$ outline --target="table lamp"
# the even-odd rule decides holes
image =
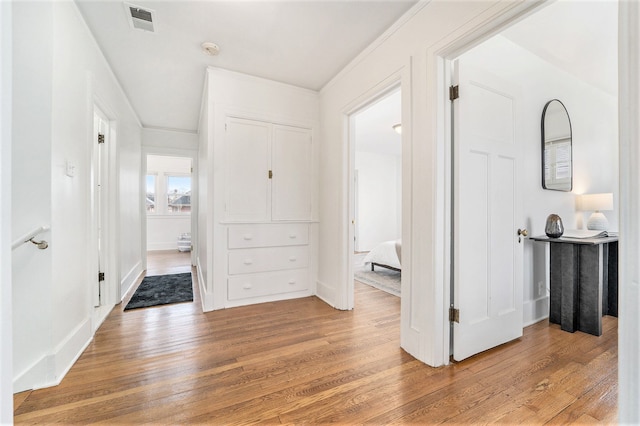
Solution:
[[[613,210],[613,193],[601,193],[599,194],[584,194],[579,197],[580,210],[585,211],[593,211],[587,222],[587,229],[592,230],[608,230],[608,221],[602,211],[608,211]]]

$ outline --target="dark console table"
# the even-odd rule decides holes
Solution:
[[[530,238],[535,241],[550,243],[550,308],[549,321],[560,325],[562,330],[573,332],[578,330],[597,336],[602,335],[602,315],[617,316],[618,306],[618,237],[588,238],[550,238],[542,236]]]

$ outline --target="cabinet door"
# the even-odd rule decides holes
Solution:
[[[225,144],[225,162],[226,214],[225,218],[229,221],[265,221],[270,219],[270,185],[269,181],[270,159],[270,124],[256,121],[232,118],[228,118],[226,123]]]
[[[273,141],[272,164],[273,169],[272,196],[272,220],[310,220],[312,209],[312,164],[311,160],[312,150],[312,141],[311,130],[307,129],[286,126],[274,125],[273,130]]]

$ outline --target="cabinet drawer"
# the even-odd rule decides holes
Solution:
[[[229,251],[228,266],[229,275],[241,274],[272,271],[289,269],[304,268],[308,267],[308,246],[291,246],[289,247],[279,247],[246,249],[242,249]]]
[[[232,249],[239,248],[266,247],[297,245],[304,245],[308,244],[308,236],[309,232],[307,224],[270,224],[266,225],[252,225],[230,226],[228,229],[228,248]]]
[[[293,270],[236,276],[228,278],[228,300],[238,300],[248,298],[272,295],[285,293],[306,290],[308,287],[308,269],[293,269]]]

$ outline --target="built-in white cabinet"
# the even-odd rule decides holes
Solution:
[[[215,310],[250,304],[305,297],[315,294],[318,262],[318,191],[319,145],[316,132],[319,119],[319,100],[317,92],[260,78],[209,67],[205,84],[205,101],[200,122],[198,231],[201,243],[196,253],[200,276],[200,286],[204,310]]]
[[[310,261],[309,224],[289,223],[285,224],[269,224],[229,225],[228,229],[227,276],[227,288],[228,300],[232,302],[261,297],[308,291],[310,282],[309,271]]]
[[[218,222],[218,229],[225,233],[226,245],[216,251],[214,267],[225,281],[226,307],[310,295],[311,289],[314,253],[311,235],[314,193],[313,186],[313,142],[312,129],[228,115],[224,119],[224,132],[216,151],[224,161],[218,162],[223,180],[224,208]],[[213,285],[221,285],[220,279]]]
[[[312,219],[312,134],[310,129],[282,125],[233,117],[228,117],[225,124],[225,139],[224,143],[225,159],[225,220],[229,222],[298,221]]]

